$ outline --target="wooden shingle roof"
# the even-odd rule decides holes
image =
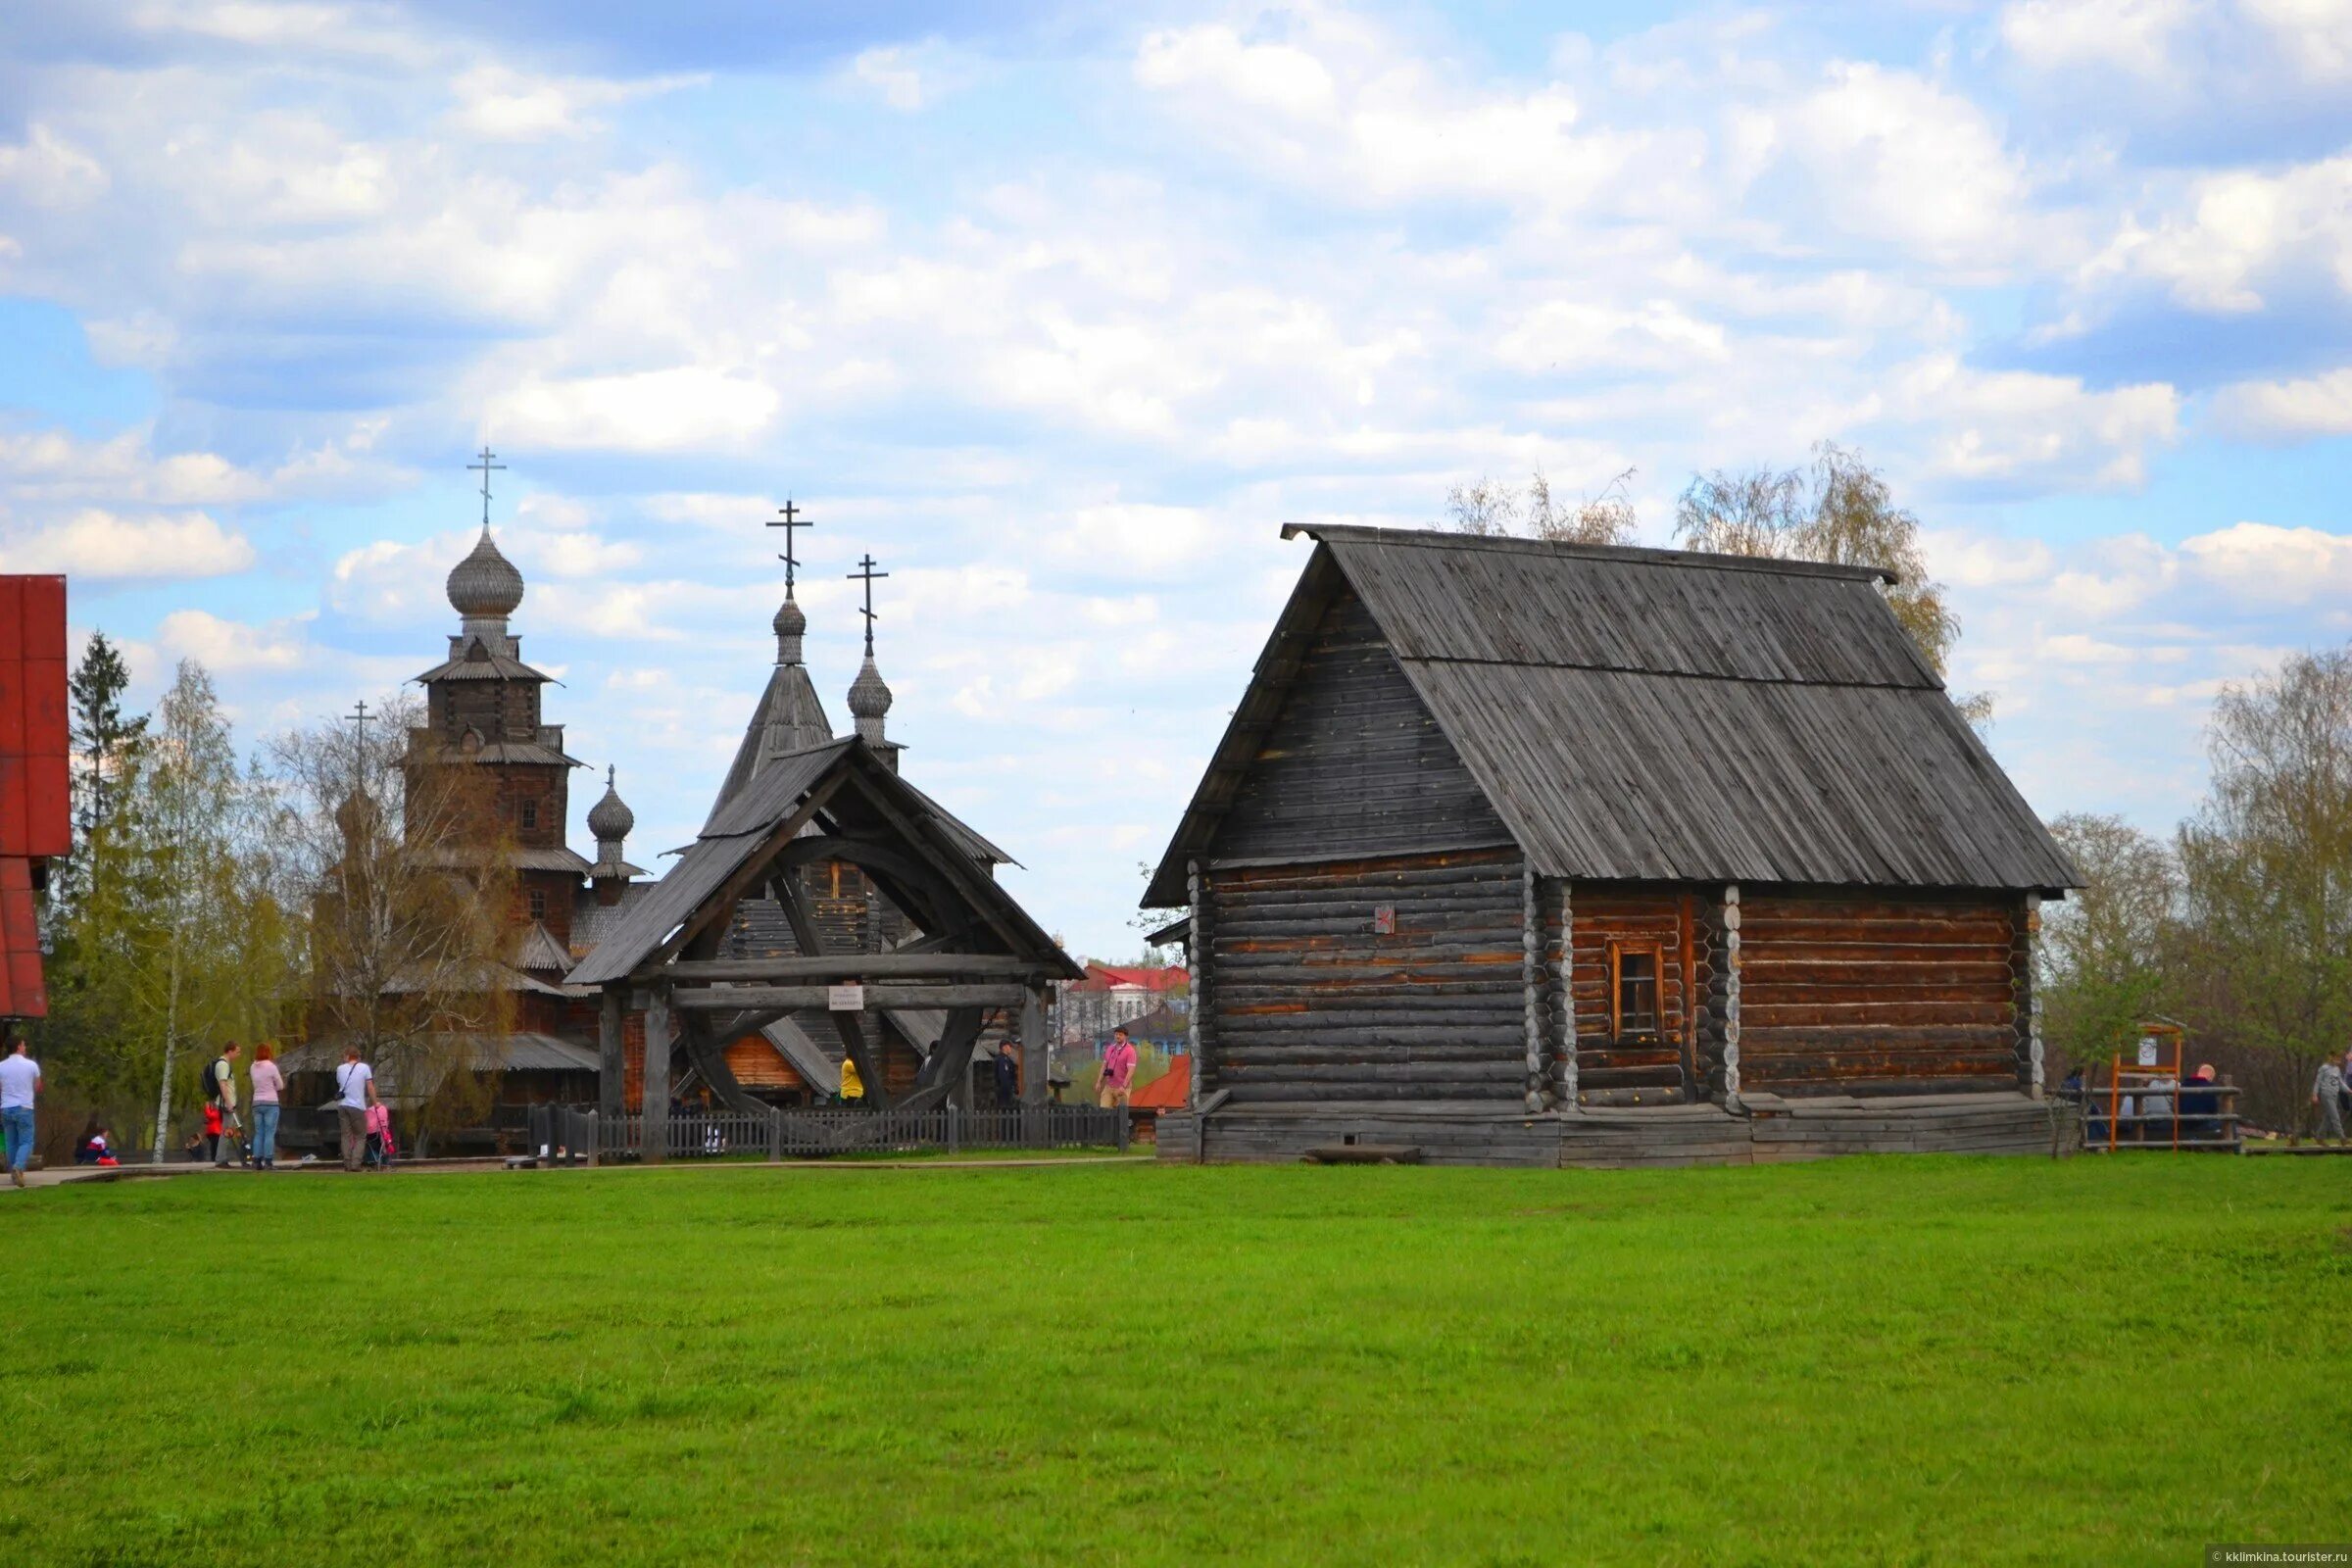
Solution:
[[[1878,590],[1888,574],[1870,568],[1415,531],[1332,527],[1304,529],[1319,545],[1146,897],[1148,908],[1183,904],[1185,860],[1213,852],[1217,823],[1272,724],[1307,631],[1336,594],[1358,594],[1420,698],[1539,873],[1571,878],[2040,890],[2075,886],[2075,870],[1957,710]]]

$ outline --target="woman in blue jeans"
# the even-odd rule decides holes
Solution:
[[[274,1169],[274,1148],[281,1110],[281,1096],[284,1084],[282,1071],[274,1060],[274,1051],[270,1043],[258,1044],[250,1075],[253,1127],[252,1158],[257,1169]]]

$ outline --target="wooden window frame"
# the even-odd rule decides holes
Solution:
[[[521,829],[535,831],[538,826],[538,803],[534,800],[525,800],[519,802],[517,806],[518,825]]]
[[[526,890],[526,908],[529,918],[535,921],[542,921],[546,918],[547,908],[547,898],[545,890],[534,888]]]
[[[1611,939],[1607,945],[1608,989],[1612,1039],[1622,1039],[1626,1034],[1623,1005],[1623,959],[1628,954],[1646,955],[1652,963],[1650,981],[1653,989],[1652,1023],[1648,1033],[1664,1038],[1666,1016],[1664,983],[1663,943],[1654,939],[1646,940]]]

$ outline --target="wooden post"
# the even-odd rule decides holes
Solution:
[[[1191,1011],[1188,1023],[1188,1043],[1192,1057],[1192,1075],[1188,1096],[1196,1114],[1209,1091],[1211,1033],[1208,1016],[1211,940],[1207,927],[1207,892],[1198,858],[1187,861],[1187,879],[1190,919],[1188,954],[1191,965]]]
[[[1022,1042],[1022,1100],[1025,1104],[1041,1105],[1047,1102],[1050,1054],[1040,995],[1034,988],[1027,993],[1020,1009],[1020,1030]]]
[[[1539,904],[1537,875],[1532,863],[1523,866],[1523,955],[1525,1108],[1531,1113],[1542,1112],[1544,1079],[1543,1010],[1543,924]]]
[[[2033,1099],[2042,1099],[2045,1093],[2043,1019],[2042,998],[2036,980],[2041,952],[2041,897],[2037,894],[2028,894],[2024,901],[2025,951],[2017,981],[2024,994],[2024,1024],[2027,1037],[2027,1088]]]
[[[608,984],[602,991],[599,1032],[599,1109],[608,1120],[615,1120],[625,1112],[625,983]]]
[[[1564,877],[1560,883],[1560,947],[1559,1001],[1561,1015],[1560,1054],[1557,1073],[1557,1102],[1562,1110],[1574,1110],[1578,1103],[1578,1041],[1573,985],[1574,975],[1574,918],[1572,884]]]
[[[1723,896],[1724,907],[1723,914],[1726,974],[1724,987],[1725,1006],[1724,1041],[1725,1099],[1727,1106],[1737,1106],[1740,1083],[1741,912],[1740,906],[1740,890],[1738,884],[1726,884]]]
[[[600,1164],[603,1130],[606,1123],[598,1111],[592,1111],[587,1114],[586,1165],[592,1169]]]
[[[661,1163],[665,1159],[670,1089],[670,1056],[673,1028],[668,991],[657,991],[646,1014],[640,1159],[646,1163]]]

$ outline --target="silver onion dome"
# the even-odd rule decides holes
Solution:
[[[587,825],[593,837],[600,842],[624,840],[634,828],[634,814],[617,794],[613,782],[614,770],[609,766],[607,791],[587,814]]]
[[[892,704],[892,693],[880,674],[872,657],[868,655],[848,691],[848,706],[853,715],[859,719],[881,719],[886,715]]]
[[[472,551],[451,570],[447,580],[448,600],[461,615],[469,618],[502,618],[514,612],[525,595],[522,574],[498,551],[486,525]]]

